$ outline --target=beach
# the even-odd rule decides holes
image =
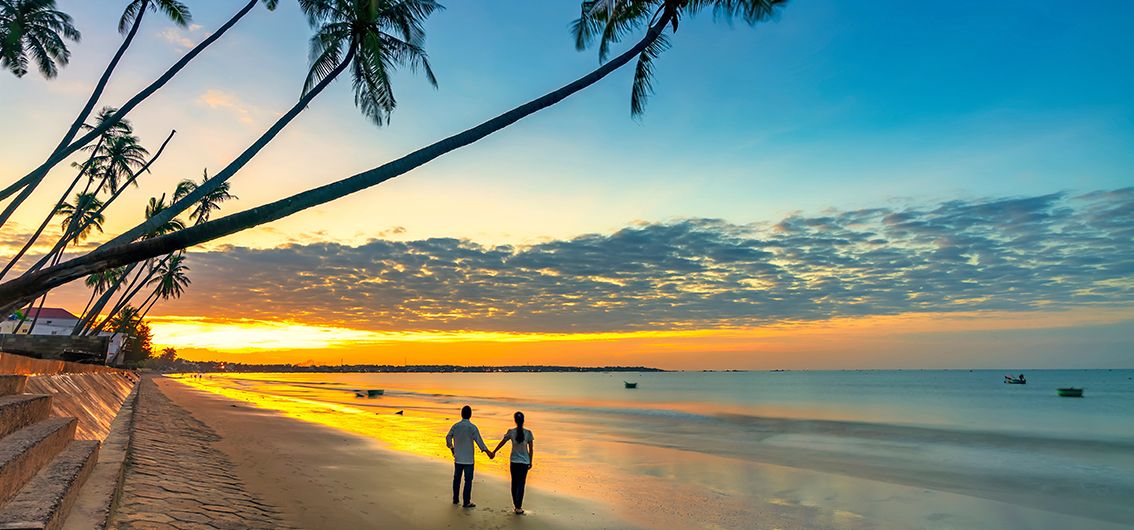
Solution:
[[[1007,396],[1020,407],[1079,407],[1078,415],[1090,418],[1090,407],[1099,407],[1119,424],[1091,439],[1008,424],[997,431],[975,421],[967,429],[951,424],[940,411],[924,421],[852,421],[839,417],[839,407],[812,404],[807,418],[800,417],[803,406],[783,407],[781,417],[746,415],[740,401],[710,407],[705,398],[661,399],[656,387],[717,377],[717,391],[727,386],[726,374],[665,374],[637,376],[644,390],[617,402],[588,386],[620,381],[606,374],[230,374],[158,380],[159,389],[218,433],[217,448],[230,456],[241,479],[299,528],[380,527],[379,521],[399,521],[392,527],[561,528],[1127,528],[1133,512],[1123,501],[1133,493],[1134,446],[1122,431],[1128,398],[1122,386],[1095,402],[1048,400],[1036,386],[1031,399],[1018,392]],[[491,448],[508,425],[511,409],[524,408],[536,437],[536,460],[522,517],[512,515],[507,488],[506,448],[494,462],[478,454],[474,511],[457,510],[448,502],[452,467],[442,436],[464,401],[474,406],[474,416]],[[355,398],[351,389],[382,384],[386,394],[376,399]],[[572,401],[556,396],[555,386],[576,387],[580,395]],[[876,384],[899,387],[912,376],[899,375]],[[799,387],[818,376],[798,374],[790,386]],[[1058,420],[1048,431],[1083,427]],[[988,386],[989,393],[1014,392],[1006,386]],[[997,409],[995,401],[982,397],[986,408]],[[961,412],[966,406],[945,396]]]

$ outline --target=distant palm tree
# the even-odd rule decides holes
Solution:
[[[92,293],[84,309],[80,314],[80,318],[84,317],[94,300],[96,296],[104,292],[114,283],[124,270],[124,267],[117,267],[89,275],[84,282],[87,287],[91,289]]]
[[[238,197],[230,193],[230,182],[225,182],[210,192],[202,196],[190,212],[189,218],[196,225],[207,221],[213,211],[219,210],[222,202],[239,199]],[[206,169],[203,173],[203,177],[200,184],[188,179],[182,180],[176,187],[172,200],[177,201],[208,182],[210,178]]]
[[[97,151],[93,161],[101,174],[102,179],[97,189],[109,193],[114,193],[119,187],[123,180],[133,175],[135,170],[145,165],[149,151],[140,145],[138,137],[130,134],[121,134],[110,137]]]
[[[300,0],[299,5],[308,15],[310,23],[316,27],[316,33],[310,40],[311,65],[300,100],[273,124],[260,138],[212,178],[173,203],[165,213],[149,219],[105,244],[111,246],[132,242],[150,232],[158,225],[183,212],[225,183],[262,150],[340,74],[350,67],[356,104],[366,116],[379,125],[387,122],[390,113],[396,105],[390,76],[399,65],[422,70],[431,84],[437,84],[422,46],[425,35],[423,25],[426,18],[443,7],[432,0]]]
[[[71,56],[65,40],[77,42],[82,36],[74,26],[71,16],[55,9],[55,0],[0,0],[0,66],[20,78],[27,73],[30,62],[34,61],[44,78],[54,78],[58,72],[58,66],[66,66]]]
[[[63,217],[61,227],[64,233],[69,233],[79,226],[85,227],[80,231],[73,234],[73,241],[80,241],[89,236],[92,231],[97,230],[102,233],[103,215],[98,213],[102,204],[95,193],[81,193],[76,195],[74,203],[64,203],[57,209],[56,214]]]
[[[159,299],[180,298],[191,282],[186,273],[190,268],[184,265],[185,258],[184,253],[180,252],[171,255],[156,268],[157,275],[148,281],[147,284],[156,286],[151,294],[139,307],[143,308],[140,318],[144,318]]]

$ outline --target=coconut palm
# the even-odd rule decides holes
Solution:
[[[424,38],[423,24],[426,18],[443,7],[432,0],[300,0],[300,5],[317,31],[310,41],[311,66],[299,101],[283,115],[254,143],[212,178],[173,203],[164,214],[151,218],[107,243],[111,246],[129,243],[152,231],[158,225],[185,211],[224,184],[262,150],[340,74],[350,67],[353,82],[356,104],[364,114],[378,125],[385,123],[396,104],[390,80],[392,71],[400,66],[423,71],[429,81],[436,87],[436,81],[422,46]]]
[[[67,66],[70,56],[66,40],[78,42],[81,37],[70,16],[56,9],[55,0],[0,0],[0,66],[19,77],[26,75],[30,62],[35,62],[38,69],[45,78],[53,78],[57,75],[59,66]]]
[[[132,134],[132,128],[128,121],[123,120],[104,130],[97,144],[83,148],[91,153],[85,162],[73,164],[78,171],[74,179],[56,202],[54,207],[21,249],[8,263],[0,273],[0,278],[4,277],[20,260],[39,238],[58,210],[85,175],[88,179],[87,185],[81,193],[88,193],[94,180],[92,173],[100,173],[96,160],[103,145],[109,140],[119,135]],[[104,123],[116,110],[112,107],[103,107],[97,115],[96,124]],[[84,125],[83,128],[92,129],[99,125]],[[49,255],[55,253],[54,249]]]
[[[150,152],[140,145],[138,137],[130,134],[121,134],[110,137],[97,152],[98,153],[93,160],[101,176],[101,181],[98,190],[113,194],[119,187],[122,180],[130,177],[139,168],[145,165]]]
[[[578,23],[597,31],[588,31],[587,35],[604,35],[603,40],[615,42],[632,29],[646,25],[644,36],[626,51],[609,60],[593,71],[560,88],[508,111],[481,124],[375,168],[280,200],[194,226],[179,232],[130,244],[136,236],[116,238],[92,252],[56,268],[21,277],[0,285],[0,301],[18,300],[101,269],[135,262],[212,240],[273,221],[376,185],[406,173],[443,155],[473,143],[543,109],[547,108],[592,85],[623,66],[637,60],[633,91],[648,94],[654,60],[661,51],[654,43],[667,32],[676,32],[682,18],[710,8],[722,19],[738,18],[750,24],[771,18],[788,0],[626,0],[608,5],[607,14],[595,9],[599,4],[585,1],[583,15]],[[590,41],[588,37],[581,39],[584,45]],[[644,102],[640,95],[636,101]]]
[[[202,196],[190,212],[189,218],[196,225],[207,221],[213,211],[219,210],[222,202],[238,199],[238,197],[230,193],[230,182],[225,182],[210,192]],[[182,180],[176,187],[172,200],[177,201],[208,182],[210,178],[206,169],[203,173],[203,177],[200,184],[188,179]]]
[[[146,284],[155,286],[153,292],[139,307],[143,308],[140,318],[144,318],[159,299],[166,300],[170,298],[180,298],[191,282],[186,273],[190,268],[184,265],[185,257],[183,252],[178,252],[171,255],[156,268],[156,276],[150,279]]]
[[[118,267],[89,275],[84,281],[84,284],[91,289],[92,293],[84,309],[80,314],[80,318],[84,317],[97,295],[101,294],[113,285],[124,269],[124,267]]]
[[[102,204],[95,193],[81,193],[76,195],[74,203],[64,203],[56,210],[56,215],[62,216],[61,228],[65,234],[69,233],[79,226],[84,228],[73,235],[73,240],[80,241],[86,238],[95,230],[102,232],[102,226],[104,219],[101,213],[98,213]]]
[[[55,149],[45,162],[10,185],[0,190],[0,201],[20,192],[0,214],[0,228],[6,223],[13,213],[30,195],[51,169],[79,149],[91,143],[107,128],[122,119],[138,105],[165,85],[199,54],[220,38],[255,7],[260,1],[270,10],[274,10],[279,0],[249,0],[227,21],[217,29],[206,36],[199,44],[192,48],[158,78],[132,97],[115,112],[107,122],[75,139],[80,126],[86,119],[101,95],[112,72],[139,28],[143,16],[153,1],[157,9],[169,15],[170,11],[167,6],[181,5],[175,2],[153,0],[140,3],[136,0],[132,0],[120,21],[131,21],[131,28],[123,43],[102,76],[86,105]],[[180,16],[181,21],[188,22],[188,11],[183,11]],[[134,5],[138,5],[133,15],[127,16]]]

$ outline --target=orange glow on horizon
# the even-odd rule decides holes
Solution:
[[[578,333],[413,330],[393,331],[364,330],[299,322],[197,317],[153,317],[154,345],[177,347],[181,356],[191,360],[223,360],[248,363],[393,364],[515,365],[520,364],[601,365],[644,365],[675,369],[779,367],[790,368],[845,368],[879,366],[903,366],[900,352],[907,351],[915,341],[933,344],[932,334],[1036,330],[1112,324],[1134,320],[1134,309],[1093,308],[1070,311],[1021,313],[931,313],[832,319],[825,321],[780,323],[761,327]],[[948,340],[935,343],[941,352],[953,354]]]

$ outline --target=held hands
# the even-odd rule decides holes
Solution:
[[[490,460],[494,459],[496,453],[495,452],[495,451],[490,450],[486,452]]]

